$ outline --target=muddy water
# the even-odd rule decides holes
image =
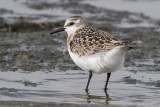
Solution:
[[[41,107],[73,107],[82,107],[86,106],[91,107],[91,106],[96,107],[102,106],[114,107],[129,106],[133,107],[137,106],[146,107],[154,106],[156,107],[160,105],[160,48],[160,21],[153,19],[146,15],[139,12],[135,13],[127,11],[109,10],[102,6],[96,5],[95,0],[92,4],[87,1],[63,1],[59,2],[46,0],[45,2],[41,1],[37,2],[28,0],[1,0],[0,9],[1,14],[0,19],[0,74],[0,106],[9,107],[32,107],[36,106]],[[86,17],[89,21],[89,23],[112,34],[121,39],[130,39],[136,41],[132,44],[135,49],[128,52],[126,55],[124,66],[120,68],[117,72],[112,73],[109,85],[109,88],[106,95],[103,90],[106,78],[106,74],[99,74],[93,75],[90,86],[90,90],[86,93],[84,89],[86,85],[88,77],[88,73],[83,71],[73,63],[68,54],[66,44],[66,33],[64,32],[53,35],[48,35],[48,32],[54,28],[63,25],[65,19],[73,15],[81,15]],[[122,3],[126,3],[126,1],[121,1]],[[137,4],[141,1],[135,1]],[[9,6],[4,6],[5,4],[9,4]]]

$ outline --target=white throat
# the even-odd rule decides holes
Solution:
[[[73,26],[72,27],[68,27],[64,30],[69,34],[67,35],[73,34],[80,28]]]

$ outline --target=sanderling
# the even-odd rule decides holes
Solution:
[[[89,76],[88,81],[86,86],[86,90],[88,90],[88,88],[90,81],[92,77],[92,73],[107,73],[107,78],[104,89],[107,90],[107,87],[111,73],[115,71],[119,66],[123,62],[126,51],[130,48],[129,47],[126,43],[126,42],[119,40],[118,39],[113,37],[112,35],[101,30],[96,29],[95,27],[89,26],[86,19],[80,16],[73,16],[66,20],[64,27],[61,27],[56,29],[52,32],[49,34],[53,34],[62,31],[66,31],[68,35],[67,42],[68,50],[71,57],[75,64],[77,64],[81,69],[89,72]]]

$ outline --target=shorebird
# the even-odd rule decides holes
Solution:
[[[88,24],[86,19],[80,16],[73,16],[69,18],[68,18],[65,23],[64,26],[56,29],[52,32],[49,34],[52,34],[63,31],[66,31],[68,35],[67,41],[67,45],[70,56],[76,65],[78,65],[82,70],[87,71],[89,72],[89,76],[88,81],[86,87],[86,89],[87,91],[92,77],[92,73],[107,73],[107,78],[104,89],[105,91],[107,90],[107,86],[112,72],[116,71],[123,61],[126,53],[129,48],[130,48],[125,41],[122,41],[114,37],[110,34],[101,30],[96,29],[96,28],[91,26]]]

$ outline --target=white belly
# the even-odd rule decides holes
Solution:
[[[103,73],[105,72],[110,73],[116,70],[117,70],[117,69],[122,62],[123,60],[127,49],[123,47],[117,47],[115,48],[110,51],[105,52],[101,53],[98,53],[93,55],[87,56],[79,56],[75,54],[73,54],[69,49],[69,53],[71,57],[75,64],[76,64],[82,69],[86,71],[88,71],[92,70],[92,72],[97,73]]]

